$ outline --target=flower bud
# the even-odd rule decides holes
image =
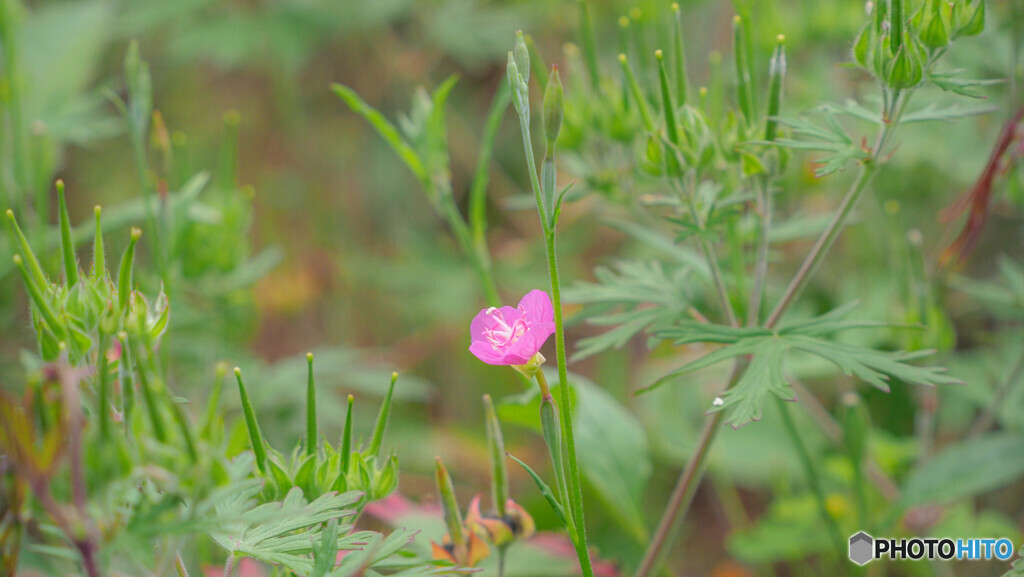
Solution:
[[[954,11],[957,27],[956,32],[956,36],[972,36],[980,34],[983,31],[985,22],[985,4],[984,0],[969,0],[962,5],[957,6],[958,9]]]
[[[947,46],[949,42],[949,33],[948,28],[942,13],[944,0],[931,0],[930,6],[922,8],[923,18],[920,35],[921,41],[927,46],[931,48],[941,48]]]
[[[514,58],[513,51],[508,51],[507,68],[507,76],[510,88],[513,95],[519,94],[519,88],[521,81],[517,65]]]
[[[516,38],[513,51],[514,60],[517,66],[521,82],[528,83],[530,76],[530,57],[528,48],[525,42],[523,32],[520,30],[516,32]]]
[[[921,82],[923,75],[923,64],[908,34],[904,34],[905,37],[901,45],[902,47],[896,54],[890,65],[886,80],[887,84],[894,89],[905,89],[913,87]]]
[[[543,123],[549,149],[553,151],[555,142],[562,126],[564,104],[564,94],[557,67],[555,64],[552,68],[543,99]]]

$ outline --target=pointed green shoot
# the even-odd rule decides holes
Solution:
[[[398,376],[398,372],[393,372],[391,378],[389,388],[383,401],[378,416],[371,442],[369,455],[378,456],[379,454],[384,435],[387,425],[392,402],[394,389]]]
[[[752,122],[754,117],[754,108],[751,81],[752,76],[748,59],[748,40],[741,16],[736,15],[733,21],[734,43],[734,59],[737,82],[737,95],[740,110],[748,124]]]
[[[485,407],[485,414],[492,469],[492,500],[498,516],[504,518],[506,514],[506,504],[509,499],[508,473],[505,459],[506,455],[502,432],[498,418],[490,395],[484,395],[483,400]]]
[[[354,397],[350,394],[347,399],[347,407],[346,418],[343,432],[341,448],[341,469],[343,473],[347,474],[351,458],[352,444],[352,434],[353,424],[352,420],[353,412]]]
[[[558,409],[551,394],[547,393],[542,398],[540,406],[540,417],[543,437],[548,448],[554,470],[559,497],[565,502],[569,501],[562,450],[561,428]],[[570,509],[570,519],[573,513]]]
[[[770,62],[769,81],[769,99],[766,119],[765,140],[770,142],[776,138],[778,123],[777,119],[780,111],[786,72],[785,37],[781,34],[776,37],[776,45]]]
[[[317,424],[316,395],[313,362],[314,357],[312,352],[306,354],[308,366],[307,393],[307,418],[306,455],[312,455],[316,452],[317,446]]]
[[[235,367],[234,371],[238,385],[241,402],[246,423],[258,468],[265,476],[268,472],[267,465],[267,455],[264,440],[260,431],[255,414],[242,378],[242,372],[239,367]]]
[[[34,282],[28,269],[21,255],[15,255],[12,260],[21,274],[27,290],[32,301],[36,306],[45,322],[57,338],[62,341],[67,339],[67,331],[64,325],[57,316],[40,289]]]
[[[109,388],[109,374],[110,370],[106,353],[109,342],[109,335],[101,330],[96,364],[98,372],[97,382],[98,394],[99,429],[101,439],[105,440],[109,439],[110,429]]]
[[[621,65],[631,94],[637,103],[643,122],[645,129],[650,132],[654,132],[655,128],[655,124],[645,98],[640,89],[625,53],[619,55],[619,60]]]
[[[121,260],[118,279],[118,302],[120,311],[125,312],[127,308],[132,287],[133,266],[135,249],[136,244],[142,233],[141,229],[132,227],[130,241]]]
[[[204,422],[203,431],[204,435],[208,434],[212,429],[219,413],[219,400],[221,395],[223,383],[229,367],[224,362],[220,362],[216,365],[215,372],[215,378],[213,386],[208,402],[207,410]]]
[[[41,290],[49,285],[49,282],[26,238],[19,226],[12,210],[8,209],[6,215],[13,234],[18,243],[20,251],[26,267],[37,287]]]
[[[678,3],[673,3],[671,7],[674,19],[674,27],[673,46],[675,70],[676,82],[676,96],[679,105],[685,104],[687,95],[687,80],[685,58],[685,53],[683,39],[683,29],[682,14]]]
[[[102,208],[98,205],[94,207],[95,221],[95,227],[92,276],[93,279],[100,279],[106,271],[105,252],[101,221]]]
[[[578,0],[580,15],[580,23],[581,39],[588,75],[592,89],[597,92],[599,88],[600,79],[598,59],[594,28],[588,2],[587,0]]]
[[[466,537],[463,532],[463,522],[454,491],[452,480],[440,457],[436,457],[436,465],[435,476],[448,533],[454,545],[459,546],[466,544]]]
[[[661,94],[666,125],[668,139],[676,148],[680,147],[679,132],[675,114],[675,106],[662,50],[656,50],[655,55],[658,65]],[[670,150],[665,153],[667,174],[671,176],[680,174],[681,170],[676,154]]]
[[[60,180],[56,180],[56,187],[58,195],[59,213],[59,223],[61,242],[61,249],[66,282],[68,287],[74,286],[78,280],[78,268],[75,248],[72,237],[70,220],[66,202],[64,181]]]

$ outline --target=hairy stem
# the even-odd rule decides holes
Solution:
[[[821,484],[821,480],[817,470],[795,424],[786,401],[776,397],[776,402],[780,412],[785,430],[798,456],[810,487],[814,495],[820,516],[825,523],[835,546],[838,558],[842,559],[845,548],[845,542],[833,516],[829,513],[825,494]]]

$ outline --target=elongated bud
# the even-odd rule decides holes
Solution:
[[[679,129],[676,118],[675,104],[672,95],[662,50],[656,50],[655,55],[658,66],[662,103],[662,107],[664,111],[668,140],[678,149],[680,145]],[[667,150],[665,156],[667,174],[672,175],[678,174],[680,170],[677,154],[675,150]]]
[[[518,94],[521,80],[519,73],[518,67],[515,61],[514,56],[512,51],[509,51],[508,54],[506,70],[510,89],[511,89],[513,94]]]
[[[21,256],[24,260],[24,264],[31,278],[41,291],[50,285],[46,276],[19,225],[12,210],[8,209],[6,214],[10,228],[19,246]]]
[[[307,420],[306,451],[307,455],[313,455],[317,449],[317,423],[316,394],[313,361],[314,357],[310,351],[307,355],[308,372],[307,383]]]
[[[542,397],[540,407],[540,415],[542,434],[549,451],[555,475],[560,497],[564,499],[566,495],[565,471],[563,463],[561,432],[558,409],[551,394],[547,393]]]
[[[903,10],[903,0],[889,0],[890,16],[890,50],[895,56],[899,51],[903,44],[904,17]]]
[[[599,64],[594,29],[589,7],[589,0],[578,0],[579,11],[580,15],[580,29],[582,46],[591,87],[596,92],[599,87]]]
[[[646,98],[641,91],[627,57],[624,53],[619,55],[619,60],[623,70],[630,92],[637,104],[642,118],[645,129],[649,132],[655,132],[655,123],[647,104]]]
[[[780,111],[787,65],[785,50],[785,36],[780,34],[776,38],[776,45],[770,62],[769,79],[769,99],[766,120],[765,141],[773,141],[776,136],[778,124],[777,119]]]
[[[29,295],[43,319],[54,335],[60,340],[66,340],[67,332],[64,325],[57,316],[42,292],[32,279],[21,255],[14,255],[13,262],[20,272]]]
[[[557,65],[553,65],[546,88],[543,101],[543,121],[549,152],[553,155],[555,143],[560,131],[563,119],[564,99],[563,87],[560,78]]]
[[[375,456],[379,455],[384,435],[388,422],[393,396],[395,386],[398,376],[398,372],[393,372],[388,390],[382,403],[377,419],[369,450],[371,455]]]
[[[457,503],[451,478],[440,457],[436,457],[435,477],[448,534],[453,544],[457,546],[465,546],[466,539],[463,529],[463,520]]]
[[[530,76],[530,57],[529,50],[525,42],[524,36],[522,30],[517,30],[513,51],[514,60],[517,65],[520,81],[528,84]]]
[[[490,395],[484,395],[483,400],[485,408],[485,415],[491,460],[492,502],[499,517],[504,517],[506,513],[505,505],[509,499],[508,476],[504,443],[499,421]]]
[[[683,38],[683,25],[682,14],[678,3],[672,3],[671,8],[673,13],[674,27],[673,46],[676,82],[676,92],[677,104],[681,106],[686,103],[687,95],[687,79]]]
[[[342,476],[348,473],[351,459],[353,422],[352,423],[354,398],[350,393],[347,398],[347,407],[346,418],[342,436],[341,451],[341,468]]]
[[[56,187],[58,196],[59,214],[59,224],[61,240],[61,249],[66,282],[69,288],[78,282],[78,267],[75,247],[71,234],[71,226],[66,201],[64,184],[62,180],[56,180]]]
[[[137,228],[132,228],[129,245],[126,249],[121,261],[118,279],[118,296],[119,308],[123,313],[127,308],[132,285],[133,267],[135,247],[138,240],[142,236],[142,231]]]
[[[97,280],[101,278],[106,271],[105,255],[104,244],[101,221],[101,207],[98,205],[94,207],[95,221],[95,227],[92,277]]]
[[[241,402],[245,420],[251,443],[255,456],[258,469],[265,475],[268,473],[267,465],[267,456],[263,438],[259,428],[257,420],[245,386],[242,377],[240,368],[236,367],[234,371],[238,385]]]
[[[745,28],[741,17],[737,14],[733,21],[734,43],[734,61],[737,80],[737,95],[740,110],[748,123],[753,121],[754,104],[752,86],[752,76],[748,59],[748,40]]]

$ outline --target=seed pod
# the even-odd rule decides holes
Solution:
[[[737,79],[737,95],[740,110],[748,123],[753,120],[754,104],[751,82],[752,76],[750,69],[750,63],[748,59],[748,38],[741,18],[738,14],[733,21],[734,43],[734,60]]]
[[[631,68],[627,57],[624,53],[619,55],[619,59],[631,93],[638,106],[646,130],[652,133],[655,129],[654,121],[647,104],[646,98],[642,93]]]
[[[903,43],[904,23],[903,0],[889,0],[890,4],[890,49],[892,53],[897,56]]]

